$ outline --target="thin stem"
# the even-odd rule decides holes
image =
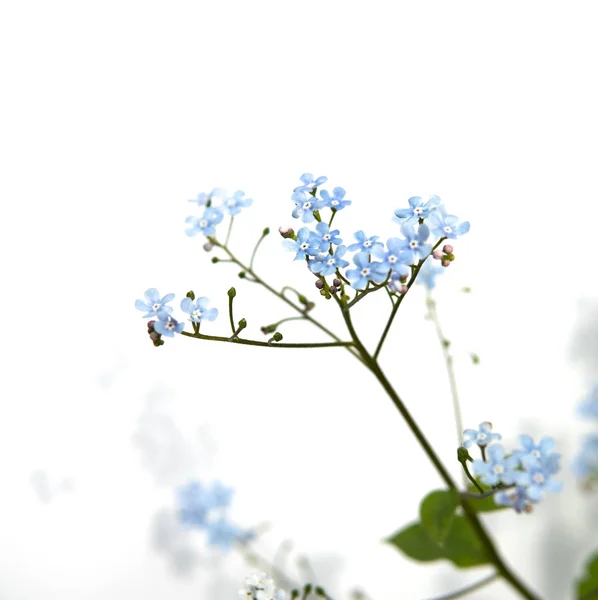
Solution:
[[[229,320],[231,328],[234,337],[236,329],[234,324],[233,309],[233,300],[236,294],[231,292],[235,291],[231,288],[228,295],[229,297],[229,301],[228,305],[229,311]]]
[[[251,269],[253,269],[253,265],[257,251],[261,243],[269,233],[269,228],[265,228],[267,229],[264,229],[261,236],[258,240],[254,248],[250,258],[249,267]]]
[[[234,216],[231,216],[230,219],[228,228],[226,236],[224,245],[227,246],[228,246],[229,241],[232,229],[234,218]]]
[[[305,317],[305,319],[325,333],[338,343],[334,345],[342,345],[347,347],[348,351],[361,361],[361,357],[352,344],[342,342],[339,337],[315,319],[306,313],[305,309],[298,306],[284,295],[273,288],[262,279],[250,268],[241,262],[227,247],[223,245],[214,238],[210,238],[213,244],[223,249],[232,261],[253,277],[256,283],[260,284],[266,289]]]
[[[263,347],[294,348],[313,348],[336,347],[353,347],[353,342],[345,342],[341,341],[335,342],[311,343],[282,343],[276,342],[272,343],[254,340],[245,339],[241,339],[237,337],[231,338],[194,333],[182,331],[180,335],[193,338],[213,341],[224,342]]]
[[[465,461],[461,463],[463,468],[464,473],[474,486],[479,490],[480,494],[481,494],[485,493],[483,489],[475,479],[470,472],[468,467]]]
[[[444,335],[441,327],[436,308],[436,302],[432,297],[430,291],[428,290],[426,301],[429,315],[435,326],[436,332],[441,345],[448,375],[453,406],[453,410],[455,419],[457,438],[457,444],[460,445],[463,428],[462,417],[455,374],[453,366],[453,358],[449,350],[450,343]]]
[[[493,573],[485,578],[473,584],[451,593],[436,597],[431,600],[452,600],[466,595],[485,586],[499,578],[499,573]]]

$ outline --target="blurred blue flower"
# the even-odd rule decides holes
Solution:
[[[236,191],[232,196],[225,199],[222,205],[223,208],[227,211],[229,215],[233,216],[241,212],[241,208],[248,207],[254,202],[251,198],[244,198],[245,194],[243,191]]]
[[[598,478],[598,434],[588,434],[582,441],[581,451],[573,461],[572,469],[575,476],[581,479],[591,479]]]
[[[492,441],[501,439],[501,435],[497,433],[492,433],[492,424],[489,422],[481,422],[478,430],[471,429],[467,429],[463,431],[464,438],[463,445],[465,448],[469,448],[474,443],[481,447],[485,447]]]
[[[430,216],[427,222],[432,233],[439,238],[447,237],[445,238],[455,239],[460,235],[462,235],[468,232],[470,228],[470,222],[459,222],[459,218],[453,215],[448,215],[444,206],[440,205]]]
[[[548,437],[543,437],[536,446],[534,442],[533,438],[526,434],[522,434],[519,439],[522,450],[514,450],[513,455],[518,457],[523,468],[527,469],[533,466],[545,464],[549,461],[558,461],[560,455],[552,452],[555,446],[554,438]]]
[[[312,173],[303,173],[300,178],[302,185],[294,188],[293,192],[311,192],[313,189],[318,187],[327,181],[327,177],[323,176],[319,177],[314,180]]]
[[[422,284],[429,290],[435,289],[436,284],[436,278],[440,275],[444,273],[445,268],[441,266],[435,261],[431,259],[426,260],[419,272],[417,276],[416,283]]]
[[[222,221],[224,215],[220,208],[212,207],[205,208],[205,211],[201,218],[190,216],[186,218],[185,222],[191,225],[184,232],[189,236],[194,236],[200,233],[206,236],[212,236],[216,233],[215,226]]]
[[[513,456],[505,457],[505,452],[504,447],[500,444],[494,444],[486,449],[487,460],[486,462],[480,459],[473,461],[473,469],[476,476],[480,476],[480,479],[485,485],[492,486],[502,483],[508,485],[515,483],[517,472],[516,470],[519,464],[517,457]]]
[[[585,418],[598,419],[598,383],[595,383],[591,389],[589,395],[579,404],[578,411],[579,415]]]

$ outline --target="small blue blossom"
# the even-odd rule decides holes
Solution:
[[[207,523],[205,526],[208,536],[208,541],[209,545],[219,547],[221,550],[226,551],[230,550],[234,542],[238,541],[242,537],[242,533],[241,529],[229,521],[223,516],[214,521]]]
[[[319,177],[314,180],[312,173],[305,173],[299,178],[303,185],[294,188],[293,192],[312,192],[313,189],[319,187],[327,181],[327,177],[323,176]]]
[[[473,463],[473,469],[476,476],[480,476],[480,479],[485,485],[492,486],[502,483],[508,485],[515,483],[518,472],[516,470],[519,465],[518,457],[512,456],[505,458],[505,452],[504,447],[500,444],[494,444],[487,449],[487,462],[477,458]]]
[[[302,191],[297,191],[292,194],[292,199],[295,203],[295,207],[292,212],[292,216],[295,218],[301,218],[303,223],[309,223],[315,221],[314,211],[318,210],[324,206],[323,202]]]
[[[223,203],[222,207],[227,211],[230,216],[236,215],[240,213],[242,208],[250,206],[254,201],[250,198],[244,198],[245,194],[244,191],[238,191],[234,192],[233,196],[226,198]]]
[[[202,526],[206,523],[208,514],[212,507],[205,489],[201,482],[193,481],[181,487],[177,491],[177,499],[179,519],[183,524],[195,526]]]
[[[400,227],[401,231],[405,238],[402,242],[404,249],[404,260],[407,264],[414,265],[420,260],[425,259],[430,253],[433,245],[425,243],[429,236],[430,232],[428,227],[424,224],[419,225],[417,233],[409,222],[403,222]]]
[[[526,488],[521,486],[515,486],[517,487],[507,489],[503,491],[497,492],[494,496],[495,503],[499,506],[510,506],[518,513],[531,511],[531,507],[530,500],[527,495]]]
[[[372,255],[381,261],[380,267],[378,271],[388,273],[389,270],[400,275],[408,275],[411,271],[406,262],[407,256],[404,249],[404,241],[399,238],[389,238],[386,243],[386,248],[377,246],[372,248]]]
[[[512,454],[518,457],[523,468],[527,469],[533,466],[545,464],[549,461],[558,461],[560,455],[552,452],[555,446],[554,438],[548,437],[543,437],[537,445],[534,442],[533,438],[526,434],[522,434],[519,439],[522,450],[517,450]]]
[[[410,208],[406,209],[397,209],[394,214],[402,222],[414,223],[419,221],[419,219],[426,219],[440,202],[440,198],[438,196],[434,195],[426,202],[419,196],[409,198],[408,203],[409,201]]]
[[[309,261],[309,267],[312,272],[324,277],[334,274],[338,269],[343,268],[349,265],[349,262],[341,258],[348,249],[342,245],[336,248],[334,254],[322,254]]]
[[[370,254],[367,252],[359,252],[353,256],[353,261],[358,269],[348,269],[345,274],[347,278],[351,283],[351,287],[356,290],[364,290],[367,286],[368,282],[372,281],[377,284],[381,283],[386,279],[388,270],[385,274],[378,269],[381,263],[375,262],[370,262]]]
[[[161,312],[169,315],[173,309],[165,304],[174,299],[175,295],[174,293],[170,293],[161,298],[157,289],[155,288],[150,288],[144,293],[145,301],[138,299],[136,300],[135,305],[137,309],[146,313],[142,317],[147,318],[156,316]]]
[[[431,214],[427,222],[432,233],[437,237],[455,239],[460,235],[462,235],[468,232],[470,228],[470,222],[460,222],[457,216],[447,214],[445,207],[441,205]]]
[[[294,260],[304,260],[308,256],[316,256],[320,250],[318,240],[314,238],[313,232],[306,227],[302,227],[297,233],[297,239],[295,240],[288,238],[283,240],[283,248],[297,253]]]
[[[524,486],[528,498],[535,502],[542,500],[544,496],[544,492],[547,491],[554,493],[561,491],[563,486],[562,481],[552,479],[552,475],[558,471],[558,459],[547,460],[544,464],[538,464],[534,466],[530,466],[526,471],[518,471],[515,475],[515,482],[520,486]],[[494,446],[489,449],[490,451]]]
[[[199,206],[207,206],[211,205],[212,201],[215,197],[222,197],[224,194],[224,190],[221,188],[214,188],[209,194],[204,192],[198,194],[197,198],[188,200],[188,201],[196,204]]]
[[[463,431],[464,438],[463,445],[465,448],[469,448],[474,443],[481,447],[485,447],[492,441],[501,439],[501,435],[497,433],[492,433],[492,424],[489,422],[481,422],[478,430],[471,429],[467,429]]]
[[[591,479],[598,478],[598,434],[588,434],[583,440],[580,452],[573,462],[572,469],[575,476],[581,479]]]
[[[184,323],[180,322],[180,323],[166,313],[160,311],[157,316],[159,318],[154,323],[154,330],[161,335],[168,337],[174,337],[174,333],[181,333],[184,328]]]
[[[436,284],[436,278],[440,275],[444,273],[445,269],[434,261],[430,259],[425,261],[417,276],[416,282],[425,286],[429,290],[435,289]]]
[[[315,226],[316,231],[312,233],[312,242],[317,245],[319,251],[324,252],[328,252],[331,244],[339,246],[338,245],[342,244],[342,239],[338,235],[340,230],[334,230],[330,231],[328,224],[324,222],[320,222]]]
[[[354,236],[357,242],[348,246],[348,250],[352,252],[357,250],[360,251],[371,253],[372,248],[376,247],[383,248],[383,243],[376,241],[380,236],[373,236],[368,238],[362,230],[355,232]]]
[[[328,207],[337,211],[342,209],[352,203],[350,200],[344,200],[346,192],[343,188],[339,187],[335,187],[333,190],[333,194],[332,197],[327,190],[320,190],[320,196],[323,201],[324,206]]]
[[[223,213],[220,208],[212,207],[207,207],[205,210],[201,218],[190,216],[186,218],[185,222],[190,224],[190,227],[184,231],[189,236],[194,236],[201,232],[206,237],[215,235],[215,226],[221,222],[223,218]]]
[[[594,419],[598,419],[598,383],[593,385],[593,386],[590,392],[586,398],[579,404],[578,411],[579,415],[585,418]]]
[[[209,299],[205,297],[198,298],[194,301],[187,297],[184,297],[181,302],[181,310],[190,315],[190,321],[197,323],[199,323],[205,320],[210,321],[214,321],[218,315],[218,310],[215,308],[207,308],[209,301]]]

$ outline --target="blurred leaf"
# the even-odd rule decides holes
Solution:
[[[448,558],[457,566],[463,568],[481,565],[490,563],[486,550],[477,536],[470,522],[464,516],[455,516],[449,531],[444,541],[444,550]]]
[[[480,359],[478,355],[476,353],[472,352],[470,354],[471,361],[472,359],[473,364],[477,364],[476,365],[480,363]]]
[[[441,491],[433,491],[425,497],[420,506],[420,514],[421,524],[430,538],[438,544],[442,545],[445,538],[450,528],[459,500],[457,490],[443,490]]]
[[[445,557],[443,551],[428,535],[420,523],[414,523],[401,530],[385,540],[396,547],[409,557],[415,560],[426,562],[437,560]]]
[[[577,583],[577,600],[593,600],[598,599],[598,552],[595,552],[588,560],[585,567],[586,571],[581,579]]]

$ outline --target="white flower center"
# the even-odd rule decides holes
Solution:
[[[300,245],[300,249],[303,250],[307,250],[309,246],[310,245],[306,242],[304,242]]]
[[[303,205],[303,210],[310,210],[312,205],[312,202],[310,201],[306,201]]]
[[[166,329],[171,330],[172,330],[176,327],[175,326],[172,320],[170,318],[167,323],[165,325]]]
[[[369,248],[371,246],[372,242],[370,240],[366,240],[363,244],[364,249],[365,248]]]
[[[448,233],[452,233],[452,228],[449,226],[445,226],[443,229],[444,232],[448,234]]]
[[[418,216],[422,214],[423,212],[423,208],[419,207],[416,207],[413,212],[414,212],[414,214]]]
[[[201,219],[199,223],[200,228],[203,229],[207,227],[208,225],[208,221],[205,219]]]
[[[370,272],[370,268],[366,267],[362,269],[361,272],[362,277],[368,277],[371,271]]]
[[[391,264],[395,264],[398,260],[398,258],[394,255],[390,255],[387,260]]]
[[[328,241],[330,241],[331,237],[331,235],[330,234],[326,234],[323,236],[323,240]]]
[[[331,206],[335,206],[339,205],[339,201],[333,199],[331,202]]]
[[[332,257],[327,260],[327,265],[332,266],[336,265],[335,264],[334,258]]]
[[[200,318],[202,315],[202,311],[199,309],[195,309],[192,314],[192,317],[196,318]]]
[[[503,465],[498,464],[493,466],[493,472],[498,475],[500,475],[504,473],[504,469]]]
[[[161,305],[158,303],[156,303],[152,305],[152,309],[153,311],[157,311],[159,309]]]
[[[537,484],[543,484],[545,480],[544,475],[540,472],[538,472],[534,474],[532,478],[533,482]]]
[[[412,240],[411,242],[410,240],[409,246],[411,249],[415,249],[418,248],[419,245],[417,241],[416,240]]]

